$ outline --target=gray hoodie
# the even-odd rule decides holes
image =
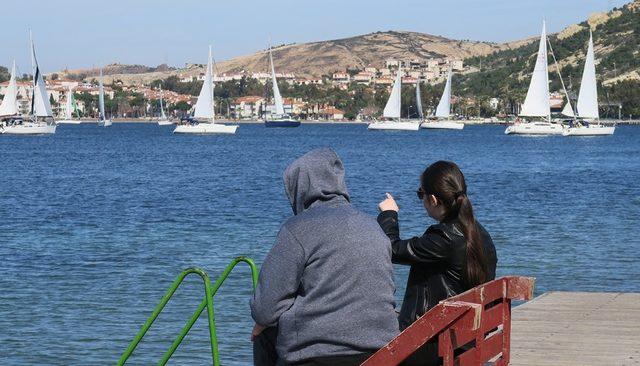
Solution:
[[[285,189],[295,215],[284,223],[271,250],[262,265],[258,285],[251,303],[252,317],[259,325],[278,326],[277,353],[287,362],[295,362],[318,357],[349,355],[375,350],[383,346],[399,332],[395,309],[393,273],[389,240],[374,218],[359,211],[351,206],[344,179],[344,169],[341,161],[333,149],[324,148],[311,151],[295,161],[284,172]]]

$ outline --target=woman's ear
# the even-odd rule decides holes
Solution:
[[[428,196],[429,204],[432,206],[437,206],[439,202],[435,195],[430,195]]]

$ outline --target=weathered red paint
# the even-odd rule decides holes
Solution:
[[[534,278],[526,277],[504,277],[471,289],[464,293],[442,301],[372,356],[361,365],[366,366],[386,366],[399,364],[428,341],[437,337],[439,353],[443,360],[443,366],[463,366],[492,364],[497,365],[508,365],[510,358],[511,300],[529,300],[533,299]],[[466,345],[467,349],[460,349]]]

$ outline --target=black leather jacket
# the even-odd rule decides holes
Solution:
[[[397,211],[384,211],[378,215],[378,222],[391,241],[393,263],[411,266],[404,298],[399,317],[400,328],[404,329],[440,301],[468,290],[470,286],[466,284],[466,241],[462,233],[456,225],[456,221],[440,223],[429,227],[421,237],[415,237],[405,240],[400,239]],[[488,232],[478,223],[485,254],[488,261],[489,279],[494,279],[497,261],[496,251],[492,240]]]

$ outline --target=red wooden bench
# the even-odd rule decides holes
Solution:
[[[508,365],[510,357],[511,313],[511,300],[529,300],[533,298],[534,278],[526,277],[503,277],[474,288],[461,294],[442,301],[364,362],[361,366],[387,366],[399,364],[428,341],[437,337],[440,358],[442,357],[444,366],[489,365]]]

